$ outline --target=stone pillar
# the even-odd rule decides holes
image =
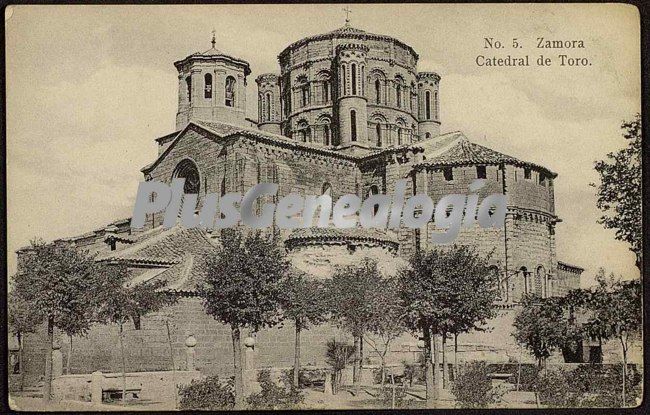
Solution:
[[[96,371],[91,374],[91,402],[94,404],[102,404],[102,383],[104,377],[102,371]]]
[[[61,344],[57,342],[54,345],[54,349],[52,352],[52,378],[54,379],[63,375],[63,357],[61,349]]]
[[[185,343],[186,347],[186,370],[191,371],[195,370],[195,351],[194,347],[196,346],[197,342],[195,337],[191,333],[186,339]]]
[[[247,396],[251,394],[256,389],[257,381],[257,372],[255,366],[255,337],[250,333],[244,340],[244,351],[245,355],[244,370],[244,394]]]
[[[324,390],[324,394],[328,395],[332,395],[333,393],[333,388],[332,381],[333,373],[329,371],[328,370],[325,374]]]

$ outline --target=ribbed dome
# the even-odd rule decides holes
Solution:
[[[379,40],[393,42],[396,44],[400,45],[410,51],[417,60],[419,55],[412,49],[412,47],[397,39],[391,36],[372,33],[353,27],[347,23],[343,26],[331,31],[306,37],[295,42],[290,45],[281,52],[280,56],[295,48],[310,42],[319,40],[341,38],[365,40]]]

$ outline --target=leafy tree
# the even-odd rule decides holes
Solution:
[[[588,317],[583,326],[587,335],[601,339],[617,339],[621,345],[623,369],[622,386],[622,401],[626,402],[627,361],[628,355],[630,334],[640,331],[642,324],[642,302],[641,297],[642,287],[640,279],[625,281],[608,281],[603,278],[604,273],[600,273],[598,280],[598,285],[595,289],[587,291],[584,295],[586,308]]]
[[[295,329],[295,341],[293,377],[294,387],[299,388],[300,358],[300,335],[303,330],[307,329],[312,325],[318,325],[325,321],[328,305],[326,301],[324,284],[320,281],[312,279],[305,273],[294,268],[287,278],[282,299],[282,308],[285,316],[293,321]]]
[[[119,343],[121,359],[123,387],[122,392],[122,403],[125,404],[126,396],[126,367],[124,351],[124,334],[123,325],[130,320],[135,322],[147,314],[158,311],[175,302],[175,298],[160,290],[167,284],[159,280],[137,284],[129,284],[130,273],[125,265],[118,265],[106,265],[113,271],[111,281],[112,286],[111,293],[101,305],[98,311],[98,319],[104,322],[109,322],[117,324],[119,328]]]
[[[379,357],[381,361],[380,376],[381,374],[381,385],[384,386],[386,375],[386,356],[390,348],[391,342],[401,335],[406,329],[404,320],[405,318],[405,309],[402,304],[401,299],[399,295],[397,279],[393,278],[383,278],[371,302],[371,318],[368,324],[368,331],[374,334],[378,337],[380,343],[369,338],[364,339],[373,349]]]
[[[409,329],[423,334],[425,346],[425,378],[427,386],[427,400],[429,405],[434,405],[438,392],[434,380],[435,376],[431,361],[431,334],[441,334],[445,336],[449,333],[468,329],[470,325],[465,318],[459,318],[458,308],[466,306],[464,302],[471,301],[472,295],[480,296],[480,301],[476,301],[476,305],[468,306],[467,310],[481,309],[496,299],[496,281],[491,280],[493,274],[488,268],[486,259],[481,257],[471,248],[455,245],[449,248],[418,252],[410,258],[409,265],[399,272],[399,283],[402,300],[406,308],[406,322]],[[489,317],[489,312],[472,311],[476,320],[472,323],[478,323],[483,318]],[[437,353],[433,352],[433,359],[437,367]]]
[[[18,363],[20,370],[20,388],[23,389],[25,371],[23,365],[23,345],[24,335],[30,333],[34,333],[39,325],[41,325],[43,321],[38,314],[34,313],[30,308],[28,303],[21,299],[13,290],[9,292],[7,300],[8,310],[8,327],[10,331],[16,338],[19,346]]]
[[[523,297],[522,308],[515,318],[513,325],[515,329],[513,335],[517,342],[531,352],[536,358],[540,368],[553,351],[559,348],[563,348],[575,342],[580,334],[565,307],[566,302],[561,298],[555,297],[543,298],[533,295]]]
[[[595,162],[595,170],[600,174],[600,185],[590,184],[597,188],[597,207],[604,212],[599,221],[606,229],[616,229],[616,239],[626,242],[630,245],[630,249],[637,255],[637,265],[641,270],[642,258],[642,223],[641,219],[642,191],[641,154],[642,144],[641,115],[636,113],[635,119],[622,123],[623,135],[628,142],[628,146],[618,151],[607,154],[607,159]]]
[[[241,345],[241,328],[248,327],[256,331],[262,328],[276,326],[282,319],[281,302],[285,281],[288,276],[289,265],[284,252],[271,238],[267,238],[259,231],[244,232],[238,229],[223,229],[221,232],[220,245],[206,261],[206,273],[201,290],[205,312],[231,327],[234,357],[235,387],[235,407],[240,410],[244,405],[243,370],[243,363]]]
[[[355,356],[353,382],[358,386],[361,376],[361,343],[364,335],[368,330],[374,314],[373,303],[377,290],[381,288],[382,280],[381,274],[377,267],[376,261],[365,257],[360,263],[341,267],[336,270],[331,280],[327,282],[328,299],[330,306],[331,317],[336,323],[350,331],[354,338]]]
[[[14,300],[22,303],[21,307],[29,311],[28,315],[30,320],[46,321],[47,341],[46,368],[43,395],[44,401],[49,401],[51,397],[52,367],[52,356],[54,329],[58,328],[70,336],[84,334],[95,320],[94,315],[97,308],[111,293],[111,275],[106,266],[95,261],[93,257],[86,252],[78,251],[72,247],[62,244],[46,244],[41,241],[33,241],[29,250],[23,254],[14,282]]]
[[[468,247],[453,248],[448,254],[456,271],[446,279],[447,297],[443,312],[443,320],[440,326],[440,333],[442,340],[443,374],[443,387],[446,387],[446,374],[447,370],[446,353],[446,341],[450,333],[454,335],[454,356],[455,366],[457,366],[457,338],[460,333],[466,333],[472,330],[483,330],[482,326],[489,319],[496,315],[496,309],[493,304],[498,298],[498,276],[488,267],[487,258],[480,258],[473,249]]]

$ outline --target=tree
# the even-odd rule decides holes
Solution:
[[[158,311],[175,302],[175,298],[160,290],[167,284],[163,281],[158,280],[136,284],[131,284],[129,280],[131,276],[125,265],[118,265],[106,265],[113,271],[111,281],[112,286],[111,293],[101,305],[98,314],[98,320],[105,322],[109,322],[117,324],[119,328],[119,342],[122,371],[122,405],[126,403],[126,367],[124,351],[124,334],[123,325],[131,319],[134,323],[147,314]]]
[[[498,297],[498,276],[487,265],[488,258],[480,258],[473,249],[468,247],[452,248],[447,254],[456,272],[445,279],[447,291],[446,301],[444,305],[442,322],[440,326],[440,334],[442,338],[443,378],[443,388],[446,388],[447,363],[446,358],[446,340],[449,334],[454,334],[454,367],[457,367],[457,338],[460,333],[466,333],[472,330],[483,330],[481,326],[485,324],[488,319],[494,317],[496,313],[494,303]]]
[[[309,278],[307,274],[294,268],[285,282],[284,294],[282,300],[282,308],[285,316],[294,322],[295,332],[294,369],[293,377],[294,387],[299,389],[300,355],[300,335],[303,330],[307,329],[312,325],[317,325],[325,321],[328,305],[326,301],[324,284],[320,281]]]
[[[108,269],[102,264],[95,261],[94,257],[83,251],[78,251],[70,246],[62,244],[46,244],[41,241],[33,241],[29,250],[23,254],[14,282],[14,301],[23,302],[23,307],[29,311],[29,319],[45,321],[47,329],[47,347],[43,399],[48,402],[51,397],[52,367],[52,357],[54,329],[58,328],[70,336],[86,333],[95,320],[94,315],[96,310],[110,293],[111,281]]]
[[[353,358],[355,353],[354,346],[339,342],[335,339],[332,339],[327,342],[327,346],[325,359],[327,364],[331,366],[333,371],[332,388],[333,394],[337,394],[341,379],[341,372],[350,362]]]
[[[617,339],[621,345],[623,370],[622,399],[624,407],[626,403],[626,392],[627,362],[629,346],[629,334],[640,331],[642,324],[642,302],[641,297],[642,287],[640,279],[621,281],[605,280],[603,271],[598,278],[598,286],[592,290],[588,290],[584,298],[588,317],[583,326],[587,335],[601,339]]]
[[[641,270],[642,260],[642,218],[641,211],[642,201],[641,144],[642,137],[640,113],[633,120],[624,122],[621,126],[624,138],[628,141],[628,146],[616,152],[607,153],[607,160],[596,161],[595,169],[600,175],[600,185],[590,184],[597,189],[597,207],[604,212],[599,221],[606,229],[616,229],[616,239],[626,242],[630,245],[630,250],[636,254],[637,258],[636,264]]]
[[[406,308],[406,322],[409,329],[423,334],[425,347],[425,376],[427,387],[427,400],[430,405],[434,404],[438,394],[437,387],[434,383],[435,376],[434,369],[431,365],[431,335],[442,334],[445,338],[448,333],[469,329],[470,324],[458,317],[461,313],[456,309],[467,306],[462,302],[475,301],[474,305],[468,306],[467,311],[472,310],[472,326],[491,314],[483,309],[496,298],[496,277],[489,270],[486,259],[481,257],[470,247],[453,245],[451,247],[418,252],[409,259],[409,265],[399,272],[399,283],[402,300]],[[433,358],[436,367],[437,365],[437,354],[434,350]],[[472,295],[477,295],[476,299],[472,300]]]
[[[513,325],[515,329],[512,335],[519,344],[531,352],[538,362],[538,367],[542,367],[548,357],[550,357],[553,351],[559,348],[563,348],[570,343],[575,342],[577,333],[571,317],[568,315],[564,299],[556,297],[543,298],[533,295],[523,297],[522,308],[515,318]]]
[[[390,343],[402,334],[406,329],[404,320],[405,318],[405,309],[401,301],[398,290],[397,278],[382,278],[379,288],[373,297],[371,304],[371,318],[368,324],[368,331],[376,335],[380,339],[380,344],[367,337],[364,340],[370,345],[381,360],[381,385],[383,386],[385,382],[386,366],[386,356],[390,348]]]
[[[364,335],[368,330],[374,313],[373,304],[375,294],[381,287],[382,279],[381,274],[377,267],[377,262],[365,257],[360,263],[341,267],[336,270],[331,280],[327,282],[328,301],[330,305],[331,318],[339,325],[346,328],[353,335],[355,351],[353,382],[357,386],[360,380],[362,363],[361,344]]]
[[[247,327],[256,331],[262,328],[275,326],[282,320],[281,305],[282,291],[288,276],[289,265],[284,252],[271,238],[267,238],[259,231],[244,232],[238,229],[222,229],[220,237],[220,245],[206,261],[205,277],[201,289],[205,311],[223,323],[230,325],[232,334],[235,380],[235,407],[240,410],[244,405],[243,363],[241,345],[241,329]]]
[[[28,303],[21,298],[13,290],[9,292],[7,300],[8,310],[8,327],[10,331],[17,339],[19,348],[18,355],[18,364],[20,371],[20,389],[23,389],[25,371],[23,365],[23,345],[24,335],[28,333],[34,333],[38,327],[43,321],[38,314],[34,313],[30,308]],[[10,367],[9,371],[13,370]]]

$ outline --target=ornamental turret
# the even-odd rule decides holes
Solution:
[[[440,135],[439,100],[439,90],[440,76],[434,72],[420,72],[417,74],[418,88],[418,98],[419,102],[418,109],[418,123],[420,139],[423,140]]]
[[[280,88],[279,77],[277,74],[269,73],[257,76],[256,81],[258,88],[258,126],[261,130],[276,134],[281,134]]]
[[[346,43],[338,46],[336,66],[338,74],[338,98],[336,107],[340,140],[337,144],[341,146],[355,145],[369,146],[368,135],[367,99],[365,95],[366,83],[366,60],[369,47],[360,43]]]

